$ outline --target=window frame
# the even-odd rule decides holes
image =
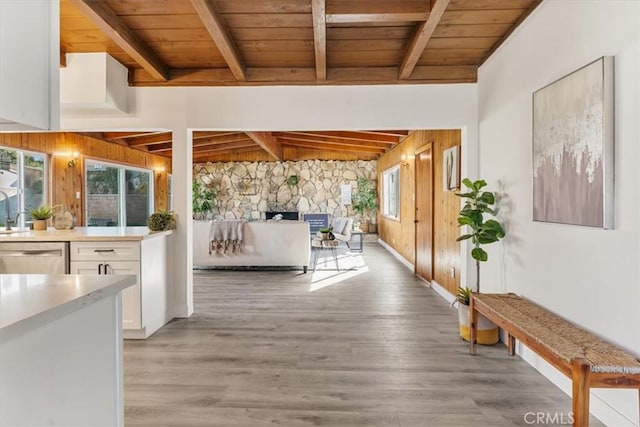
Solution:
[[[114,168],[118,170],[118,227],[127,227],[126,202],[126,171],[134,171],[147,173],[149,175],[148,186],[148,209],[149,215],[154,212],[155,199],[154,174],[153,170],[131,165],[114,163],[97,159],[93,159],[87,158],[84,163],[84,187],[86,190],[84,200],[84,215],[86,227],[91,227],[88,223],[89,213],[88,168],[92,165],[100,165],[109,168]]]
[[[16,152],[16,166],[18,187],[16,188],[17,202],[17,208],[16,212],[11,212],[14,219],[13,214],[17,215],[20,213],[17,223],[13,226],[20,228],[25,228],[28,215],[28,209],[35,208],[39,206],[25,206],[25,156],[38,156],[43,158],[43,177],[42,192],[42,204],[50,204],[49,197],[50,156],[46,153],[29,150],[25,150],[9,146],[0,146],[0,150],[12,151]],[[2,218],[2,223],[6,228],[6,213],[2,212],[0,215]],[[8,188],[0,188],[0,190],[4,190]]]
[[[400,164],[396,164],[382,171],[382,214],[385,218],[397,221],[400,221],[400,196],[401,192],[400,179]],[[391,202],[390,197],[391,193],[390,188],[390,180],[394,175],[396,176],[395,195],[395,216],[391,212]]]

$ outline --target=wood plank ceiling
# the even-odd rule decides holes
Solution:
[[[321,159],[326,160],[369,160],[376,159],[402,141],[410,132],[405,130],[393,130],[389,131],[315,131],[269,132],[209,131],[196,131],[193,136],[193,163],[229,161],[260,161]],[[172,157],[172,132],[96,132],[89,135],[111,143],[116,143],[161,156]]]
[[[402,84],[475,82],[478,68],[542,0],[226,0],[61,0],[61,65],[66,53],[107,52],[128,68],[130,85],[139,86],[193,86],[293,84]]]

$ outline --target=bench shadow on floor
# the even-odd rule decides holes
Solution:
[[[194,272],[195,314],[189,319],[176,319],[145,341],[125,341],[125,425],[184,426],[259,426],[276,424],[286,426],[525,426],[542,413],[545,421],[533,425],[567,425],[572,400],[519,358],[509,357],[503,344],[483,348],[478,356],[469,356],[468,347],[457,335],[457,312],[379,245],[370,243],[361,254],[340,250],[339,273],[328,259],[326,268],[321,260],[316,271],[233,271],[203,270]],[[592,426],[602,425],[592,418]]]

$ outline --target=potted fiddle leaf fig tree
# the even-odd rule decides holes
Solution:
[[[494,218],[496,214],[495,207],[495,196],[492,192],[482,190],[488,184],[483,180],[470,181],[467,177],[461,181],[468,191],[455,194],[465,200],[465,204],[459,214],[458,221],[459,226],[468,228],[468,232],[458,237],[457,241],[471,240],[471,257],[476,261],[476,291],[480,292],[480,262],[488,262],[488,254],[481,246],[497,242],[506,235],[501,224]],[[463,339],[469,340],[469,303],[472,290],[468,287],[461,286],[454,303],[458,303],[460,328],[460,334]],[[494,344],[499,340],[498,327],[483,316],[478,317],[478,336],[477,340],[479,344]]]
[[[192,184],[192,201],[193,219],[197,219],[201,220],[206,219],[207,214],[216,206],[217,193],[216,189],[205,185],[201,182],[195,179]]]
[[[375,212],[377,208],[377,192],[373,181],[365,177],[360,177],[357,182],[357,192],[352,197],[352,204],[353,208],[362,218],[361,230],[364,232],[369,232],[370,219],[364,215],[369,212]]]

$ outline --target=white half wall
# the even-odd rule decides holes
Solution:
[[[524,295],[562,316],[635,353],[640,355],[640,193],[640,147],[639,143],[640,103],[640,1],[569,1],[545,1],[480,69],[478,84],[479,134],[479,173],[499,195],[500,214],[506,226],[507,239],[489,248],[489,262],[482,266],[482,291],[513,292]],[[614,55],[615,67],[615,229],[607,230],[532,221],[532,92],[602,56]],[[638,390],[596,390],[592,395],[591,412],[608,425],[623,426],[638,425]],[[534,354],[521,347],[523,357],[567,392],[571,390],[569,381]]]
[[[189,316],[193,311],[192,285],[191,186],[192,175],[191,164],[191,129],[210,130],[315,130],[330,129],[351,130],[374,129],[440,129],[461,128],[463,137],[463,152],[475,153],[477,149],[477,93],[475,84],[454,85],[322,86],[149,88],[130,88],[128,113],[116,116],[76,115],[66,112],[61,115],[61,128],[65,130],[122,130],[146,128],[164,128],[174,131],[173,170],[174,196],[174,209],[178,215],[178,227],[176,231],[174,294],[176,316]],[[475,176],[477,163],[463,158],[462,174]]]

